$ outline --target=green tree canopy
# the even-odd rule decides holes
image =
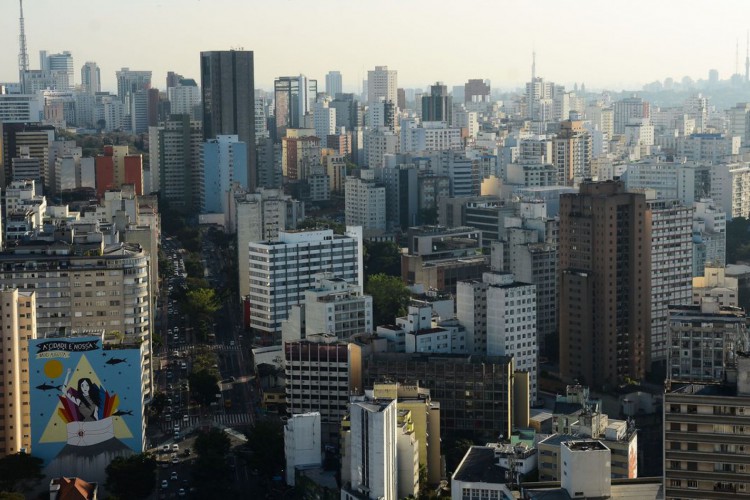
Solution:
[[[185,294],[181,304],[183,312],[189,316],[192,322],[196,324],[201,321],[210,321],[214,313],[218,311],[221,305],[215,291],[209,288],[195,288],[197,289],[188,290]]]
[[[258,420],[256,424],[247,434],[248,441],[246,446],[253,452],[248,461],[252,469],[256,469],[264,476],[269,478],[277,474],[285,465],[283,428],[281,424],[268,420]]]
[[[194,447],[198,457],[193,468],[193,477],[198,489],[197,493],[200,498],[210,498],[221,492],[225,492],[228,488],[229,467],[227,461],[227,457],[230,451],[231,442],[226,433],[216,428],[213,428],[207,432],[202,433],[196,438]]]
[[[401,251],[398,245],[393,242],[379,242],[366,240],[364,243],[364,267],[367,275],[380,274],[380,273],[392,276],[401,276]]]
[[[188,379],[191,391],[193,394],[196,401],[205,406],[209,406],[211,402],[216,401],[216,394],[219,393],[218,380],[215,374],[211,373],[206,369],[202,369],[189,375]]]
[[[0,459],[0,491],[13,492],[19,487],[24,487],[37,482],[44,477],[41,472],[43,461],[40,459],[24,453],[19,453],[6,456]]]
[[[365,288],[365,292],[373,297],[373,319],[375,325],[393,324],[396,317],[406,314],[408,304],[410,297],[410,292],[399,277],[389,276],[381,273],[369,276]]]
[[[149,497],[155,488],[156,474],[156,461],[151,455],[143,453],[126,457],[118,456],[106,467],[106,489],[119,498],[140,499]]]

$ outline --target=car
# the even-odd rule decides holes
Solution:
[[[170,422],[172,419],[172,415],[169,413],[168,412],[165,416],[165,421]]]
[[[186,492],[184,488],[180,488],[178,491],[178,496],[180,497],[184,497],[186,496]]]
[[[233,340],[231,340],[229,345],[232,347],[236,346],[235,345],[235,341]]]
[[[178,452],[179,450],[179,445],[177,444],[173,444],[171,448],[172,452]]]
[[[191,452],[190,448],[186,448],[183,453],[184,456],[190,456]]]
[[[167,390],[171,391],[172,389],[173,391],[173,387],[172,384],[167,384]]]
[[[161,484],[161,488],[164,489],[168,489],[169,485],[169,484],[167,480],[162,480]]]
[[[172,458],[171,461],[172,464],[178,464],[179,462],[179,460],[176,456]]]
[[[164,444],[161,449],[163,453],[168,453],[170,450],[170,446],[168,444]]]
[[[183,421],[185,422],[189,422],[189,415],[185,414],[184,416],[183,414]]]
[[[178,479],[178,475],[177,471],[173,471],[170,476],[170,480],[176,480]]]
[[[174,440],[179,441],[181,438],[180,433],[177,431],[175,431],[174,434]]]
[[[187,364],[183,361],[182,363],[181,361],[181,368],[184,370],[188,369],[187,368]]]

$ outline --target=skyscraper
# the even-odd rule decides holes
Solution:
[[[449,125],[451,124],[452,98],[448,93],[447,86],[438,81],[436,84],[431,86],[431,92],[429,96],[426,95],[422,97],[422,121],[441,121],[445,122]]]
[[[284,136],[287,129],[292,128],[305,128],[305,116],[312,111],[312,106],[315,101],[317,92],[317,80],[308,79],[305,75],[286,77],[278,77],[274,82],[275,117],[276,124],[277,142]]]
[[[396,105],[398,101],[397,92],[397,70],[388,70],[388,66],[376,66],[374,70],[368,71],[367,88],[368,103],[375,103],[379,102],[381,98]]]
[[[205,140],[213,139],[219,135],[237,135],[239,140],[247,145],[247,171],[248,187],[252,192],[256,188],[258,179],[256,164],[255,117],[254,60],[252,51],[229,50],[201,52],[201,82],[203,106],[203,132]]]
[[[81,83],[84,91],[89,94],[93,95],[101,91],[101,83],[100,70],[97,64],[89,61],[84,64],[81,69]]]
[[[117,87],[117,93],[120,100],[124,103],[127,110],[130,111],[130,103],[131,95],[140,90],[151,88],[151,83],[152,71],[131,71],[128,67],[124,67],[120,70],[116,71]]]
[[[343,93],[342,78],[342,74],[338,71],[331,71],[326,75],[325,80],[326,87],[325,89],[326,93],[333,98],[335,98],[337,94]]]
[[[560,198],[559,265],[560,273],[560,375],[566,380],[575,380],[596,387],[618,384],[626,378],[643,379],[650,359],[651,295],[651,216],[644,194],[627,192],[622,182],[618,181],[582,182],[579,193],[562,194]]]

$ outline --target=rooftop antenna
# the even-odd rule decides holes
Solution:
[[[23,0],[19,0],[20,8],[20,12],[19,25],[20,29],[19,36],[19,75],[20,79],[19,82],[21,86],[21,92],[26,94],[25,74],[29,69],[29,63],[26,40],[25,31],[23,11]]]
[[[748,30],[747,35],[746,50],[745,73],[745,81],[746,83],[750,82],[750,30]]]
[[[736,45],[736,52],[735,65],[735,69],[734,73],[735,75],[739,74],[739,42],[737,38]]]

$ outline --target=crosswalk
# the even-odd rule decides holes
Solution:
[[[216,344],[203,344],[199,345],[189,344],[182,344],[178,346],[172,347],[171,346],[168,350],[164,349],[160,350],[160,354],[167,352],[177,351],[183,353],[194,350],[198,349],[202,350],[219,351],[238,351],[241,347],[238,345]]]
[[[189,432],[202,423],[202,418],[196,415],[190,415],[187,420],[181,418],[179,421],[161,422],[161,430],[166,433],[172,433],[176,430],[181,433]],[[214,415],[210,420],[215,424],[231,427],[232,426],[242,426],[252,424],[251,416],[246,413],[229,413]],[[175,429],[175,422],[177,422],[179,428]]]

